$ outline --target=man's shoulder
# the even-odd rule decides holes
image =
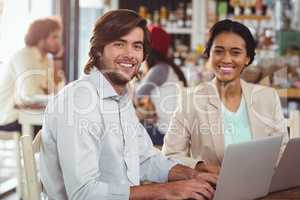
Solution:
[[[62,97],[69,98],[75,93],[78,95],[81,95],[79,94],[81,93],[76,91],[84,87],[84,82],[81,80],[76,80],[74,81],[73,81],[64,86],[54,97],[53,99],[54,101],[58,101],[62,99]]]
[[[20,66],[25,67],[24,65],[26,62],[28,66],[28,62],[29,63],[35,64],[33,63],[38,63],[39,61],[36,51],[39,51],[34,47],[23,47],[12,54],[9,59],[9,63],[14,65],[16,64]]]
[[[88,80],[84,79],[78,79],[68,84],[57,93],[51,100],[48,104],[52,105],[53,106],[63,105],[67,106],[67,104],[69,108],[73,109],[72,106],[81,108],[88,107],[88,105],[92,102],[96,102],[97,94],[96,90],[93,85]]]
[[[33,47],[25,47],[27,46],[23,47],[19,49],[13,54],[12,58],[27,56],[31,56],[35,55],[33,53]]]

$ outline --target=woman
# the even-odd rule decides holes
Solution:
[[[217,173],[221,164],[226,146],[233,143],[238,143],[274,135],[281,134],[287,130],[285,126],[284,119],[281,109],[280,100],[274,89],[258,85],[248,83],[240,79],[241,74],[245,67],[251,64],[255,56],[255,41],[248,28],[240,23],[226,19],[218,22],[210,29],[210,36],[206,46],[205,54],[208,58],[208,62],[215,76],[212,81],[198,86],[192,91],[188,91],[184,94],[180,103],[180,109],[177,110],[172,118],[169,130],[166,136],[163,151],[165,155],[176,157],[181,160],[186,164],[199,170],[213,172]]]
[[[180,85],[187,86],[187,83],[183,73],[179,67],[172,62],[168,55],[168,50],[170,46],[171,40],[170,36],[161,28],[156,26],[149,27],[150,37],[150,43],[151,49],[150,53],[146,59],[148,71],[137,88],[136,95],[136,105],[147,104],[150,108],[149,104],[153,103],[155,111],[156,120],[144,124],[152,140],[155,145],[163,145],[163,138],[169,125],[170,118],[176,107],[177,103],[177,97],[180,89]]]

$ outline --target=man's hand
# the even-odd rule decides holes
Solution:
[[[208,165],[202,162],[200,163],[199,163],[195,166],[195,170],[197,170],[199,172],[206,172],[216,174],[218,175],[220,173],[220,169],[222,169],[218,166],[214,165]]]
[[[60,89],[62,88],[58,88],[64,86],[65,82],[66,82],[65,73],[63,67],[64,62],[63,64],[64,49],[62,45],[60,45],[56,52],[53,56],[54,62],[54,79],[55,89],[55,93]],[[62,86],[59,86],[60,85]]]
[[[65,74],[63,70],[61,69],[58,69],[54,70],[54,82],[56,86],[60,83],[63,82],[65,82]]]
[[[199,172],[189,167],[179,164],[178,164],[171,168],[168,177],[168,181],[173,181],[165,184],[153,184],[145,185],[141,186],[131,187],[130,192],[130,200],[151,199],[166,199],[171,200],[184,199],[209,200],[213,198],[214,192],[214,186],[216,186],[218,175],[215,174]]]
[[[208,191],[208,192],[213,190],[209,189],[215,187],[217,182],[218,176],[217,174],[207,173],[196,171],[196,170],[186,166],[179,164],[177,164],[170,170],[168,178],[169,181],[176,181],[175,183],[183,183],[186,181],[177,181],[178,180],[186,180],[188,185],[194,183],[194,182],[190,180],[199,181],[198,186],[200,186],[201,185],[202,189],[201,191],[203,191],[203,187],[209,190]],[[186,190],[183,185],[182,187],[183,191],[178,190],[179,193],[180,191],[183,195],[187,194],[191,195],[192,193],[195,197],[195,193],[194,190]],[[204,190],[204,194],[200,193],[196,193],[196,197],[198,196],[198,198],[193,197],[183,197],[185,198],[189,198],[200,199],[204,197],[199,198],[199,194],[204,195],[208,200],[207,196],[208,195]],[[191,189],[197,189],[192,187]],[[192,182],[190,184],[189,180],[190,181]],[[207,185],[209,185],[208,189]],[[199,183],[204,183],[202,184]],[[181,199],[183,198],[178,198]]]
[[[218,178],[218,174],[216,173],[212,173],[210,172],[204,173],[204,171],[198,171],[189,167],[179,164],[178,164],[171,168],[171,169],[168,176],[168,181],[174,181],[187,179],[198,178],[202,178],[202,176],[204,180],[209,182],[213,184],[216,184]]]
[[[198,176],[200,177],[187,180],[177,181],[172,182],[163,184],[152,184],[140,186],[135,186],[130,188],[130,200],[154,199],[182,200],[183,199],[207,200],[211,200],[213,198],[215,190],[209,183],[204,180],[208,177],[202,177]]]
[[[187,199],[191,198],[197,200],[210,200],[213,198],[215,190],[214,189],[210,184],[203,179],[199,177],[199,178],[192,179],[180,181],[176,181],[171,183],[165,184],[161,189],[166,191],[164,195],[165,199]]]
[[[56,52],[54,52],[53,57],[58,58],[62,58],[64,55],[64,49],[63,45],[60,44],[57,48]]]

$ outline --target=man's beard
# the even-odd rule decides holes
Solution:
[[[137,72],[134,73],[130,78],[131,79],[126,78],[123,74],[122,76],[122,72],[120,72],[116,69],[112,69],[106,68],[105,64],[100,59],[98,63],[97,62],[97,67],[110,82],[115,85],[124,86],[130,81],[137,75]]]
[[[112,84],[117,85],[123,86],[127,84],[131,79],[129,80],[126,78],[120,73],[115,71],[106,71],[106,73],[104,69],[104,76],[105,76],[110,80]]]

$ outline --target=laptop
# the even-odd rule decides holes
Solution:
[[[272,179],[270,188],[270,192],[273,192],[282,190],[298,186],[300,185],[300,158],[299,154],[300,146],[300,138],[292,138],[294,139],[290,139],[280,160]]]
[[[282,141],[282,136],[275,136],[277,137],[272,137],[236,144],[228,145],[226,149],[215,193],[213,200],[250,200],[267,195],[269,191],[271,180],[274,173]]]

